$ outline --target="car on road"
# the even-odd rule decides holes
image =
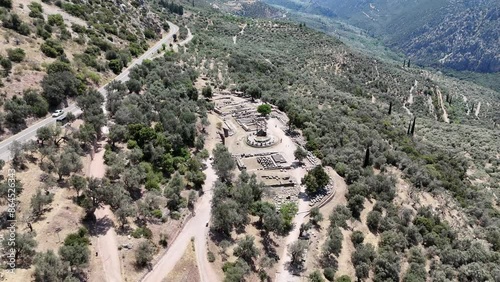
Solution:
[[[61,116],[64,112],[63,110],[56,110],[52,115],[52,117],[57,117]]]

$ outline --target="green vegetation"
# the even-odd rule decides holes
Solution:
[[[268,104],[262,104],[257,107],[257,112],[261,114],[262,116],[266,117],[271,113],[272,109],[270,105]]]
[[[22,62],[25,58],[26,55],[24,50],[20,48],[16,48],[14,49],[7,49],[7,51],[8,57],[10,61],[18,63]]]
[[[318,165],[315,168],[308,172],[308,174],[302,179],[302,183],[306,185],[306,191],[309,195],[313,195],[317,193],[320,189],[322,189],[329,183],[330,179],[328,175],[324,170],[323,167]]]

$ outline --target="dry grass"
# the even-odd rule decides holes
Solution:
[[[166,282],[174,281],[179,282],[195,282],[200,281],[200,277],[198,267],[196,262],[195,247],[193,242],[190,242],[185,251],[182,257],[175,266],[173,271],[169,273],[163,281]]]

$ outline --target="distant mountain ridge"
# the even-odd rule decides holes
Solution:
[[[324,16],[341,18],[351,24],[364,29],[373,35],[382,38],[387,45],[406,54],[414,61],[424,65],[435,66],[442,66],[462,71],[467,70],[481,72],[500,72],[500,1],[494,0],[348,0],[264,0],[269,4],[280,6],[298,12],[315,14]]]

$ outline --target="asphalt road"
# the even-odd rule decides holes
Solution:
[[[15,141],[23,143],[36,138],[36,133],[39,128],[54,124],[56,123],[56,118],[48,117],[34,124],[20,132],[8,138],[0,143],[0,159],[7,161],[11,159],[9,147]],[[129,80],[129,74],[131,69],[135,66],[142,63],[146,59],[151,58],[158,50],[162,48],[163,44],[168,44],[173,35],[177,33],[179,29],[177,25],[167,21],[170,26],[169,34],[167,34],[159,41],[142,55],[131,63],[124,71],[113,79],[124,82]],[[65,113],[71,112],[76,115],[81,114],[81,109],[74,103],[63,109]],[[97,90],[106,97],[106,89],[107,84]],[[103,106],[104,110],[105,106]]]

